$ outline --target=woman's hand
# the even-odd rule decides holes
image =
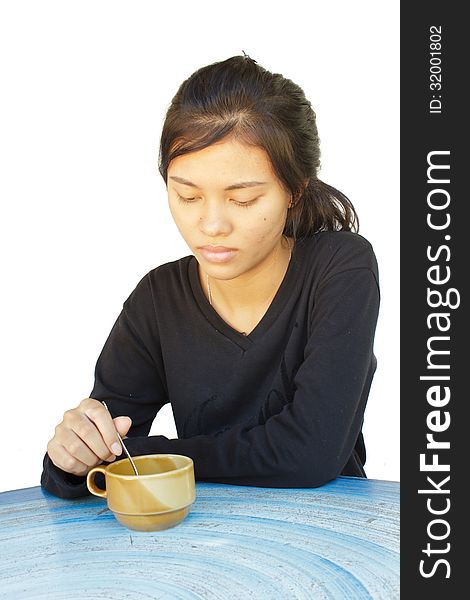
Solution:
[[[117,417],[113,419],[108,411],[100,401],[90,398],[84,398],[76,408],[64,412],[63,420],[55,429],[55,433],[52,439],[48,442],[47,449],[48,454],[54,465],[69,473],[80,476],[86,475],[91,468],[105,461],[110,462],[123,452],[116,431],[117,430],[123,439],[133,422],[126,416]]]

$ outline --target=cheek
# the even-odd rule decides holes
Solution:
[[[175,223],[180,230],[193,226],[194,217],[189,210],[185,210],[185,207],[182,206],[175,202],[169,202],[169,209]]]
[[[191,234],[195,229],[194,224],[188,221],[188,213],[179,209],[179,207],[172,207],[170,203],[169,207],[173,220],[181,236],[185,241],[186,243],[191,244],[192,237]]]
[[[274,215],[271,213],[262,212],[251,216],[247,221],[245,228],[247,238],[251,242],[261,245],[270,244],[281,235],[285,224],[285,218],[282,213]]]

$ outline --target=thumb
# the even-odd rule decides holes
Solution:
[[[113,421],[117,430],[121,436],[122,438],[126,435],[132,424],[132,421],[130,417],[126,416],[120,416],[115,418],[114,417]]]

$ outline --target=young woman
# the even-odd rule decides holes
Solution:
[[[66,411],[46,449],[41,485],[55,495],[70,498],[88,494],[84,476],[95,464],[112,461],[123,453],[116,432],[127,437],[126,444],[131,454],[176,453],[193,458],[196,480],[268,487],[317,487],[341,474],[364,477],[365,448],[361,431],[365,407],[377,361],[372,350],[379,306],[378,270],[371,244],[357,233],[358,221],[352,204],[342,193],[318,179],[320,154],[315,115],[301,88],[290,80],[266,70],[246,54],[203,67],[182,83],[168,110],[160,141],[159,170],[166,184],[171,215],[193,254],[158,267],[146,274],[127,298],[96,363],[94,390],[76,408]],[[170,401],[179,438],[148,435],[157,412]]]

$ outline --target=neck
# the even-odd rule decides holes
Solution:
[[[235,313],[242,311],[248,313],[267,308],[274,297],[286,273],[290,259],[293,245],[293,241],[282,236],[279,244],[263,262],[248,272],[232,280],[220,280],[204,275],[204,287],[209,300],[214,307]]]

